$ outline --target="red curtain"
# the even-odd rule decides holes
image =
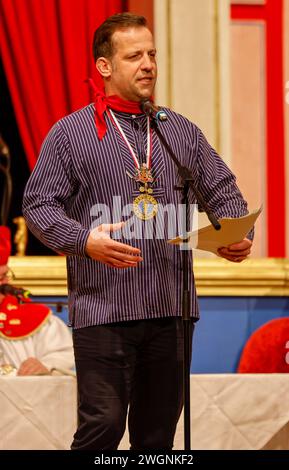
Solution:
[[[87,104],[92,101],[92,93],[85,81],[89,76],[97,80],[92,54],[92,40],[94,31],[109,15],[122,11],[123,2],[119,0],[0,0],[0,49],[15,112],[17,121],[30,169],[34,166],[42,142],[49,129],[58,119]]]

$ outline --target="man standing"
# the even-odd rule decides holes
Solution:
[[[93,50],[96,66],[104,81],[105,93],[97,91],[95,103],[57,122],[45,140],[37,165],[26,187],[23,209],[28,226],[39,239],[56,251],[67,255],[70,319],[73,335],[79,394],[79,423],[71,449],[113,450],[117,448],[125,429],[127,409],[130,404],[128,423],[132,450],[172,449],[175,430],[182,406],[182,358],[181,289],[182,269],[180,251],[166,242],[166,237],[131,235],[123,224],[123,208],[132,207],[132,218],[141,230],[157,218],[162,205],[178,206],[181,197],[173,188],[179,182],[176,169],[165,152],[152,128],[150,120],[140,109],[140,101],[152,97],[157,76],[156,51],[151,33],[144,17],[125,13],[109,17],[95,32]],[[192,171],[199,189],[217,217],[236,217],[247,213],[246,204],[235,183],[235,178],[195,125],[176,113],[166,109],[168,117],[161,130],[178,156]],[[251,240],[246,239],[235,245],[223,248],[219,254],[233,261],[241,261],[250,253]],[[192,293],[191,306],[192,323],[199,318],[194,282],[191,278]],[[93,217],[98,215],[102,211],[101,226],[99,219],[92,225]],[[110,218],[117,205],[119,217]],[[108,234],[119,234],[119,242]],[[195,203],[194,197],[190,193],[190,202]]]

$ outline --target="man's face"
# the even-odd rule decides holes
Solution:
[[[153,93],[157,76],[156,51],[151,32],[145,27],[131,27],[114,32],[112,39],[114,50],[114,54],[110,60],[101,58],[96,62],[104,67],[101,71],[98,66],[98,69],[105,79],[106,91],[107,95],[117,95],[126,100],[138,101],[151,97]],[[106,64],[107,70],[105,68],[105,60]]]
[[[0,265],[0,285],[7,284],[8,282],[7,273],[8,275],[8,266],[6,265]],[[0,304],[4,298],[4,295],[0,293]]]

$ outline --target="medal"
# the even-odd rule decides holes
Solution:
[[[133,211],[136,216],[142,220],[148,220],[156,216],[158,208],[158,204],[156,199],[152,196],[153,190],[149,185],[154,183],[155,179],[152,175],[151,168],[152,143],[150,123],[150,119],[147,115],[147,159],[146,163],[140,164],[136,155],[117,119],[112,110],[110,110],[110,113],[116,126],[127,146],[130,152],[136,167],[135,175],[131,175],[128,171],[127,173],[130,178],[134,179],[138,183],[142,183],[139,187],[140,195],[133,200]]]
[[[152,188],[148,187],[148,183],[154,182],[150,169],[148,169],[146,164],[142,164],[140,169],[134,178],[135,180],[144,184],[144,186],[140,186],[139,189],[142,194],[134,199],[133,204],[133,210],[136,216],[142,220],[148,220],[152,218],[156,215],[158,208],[158,204],[155,198],[150,194],[154,193]]]
[[[134,199],[133,204],[133,210],[136,216],[142,220],[148,220],[152,218],[156,215],[158,208],[158,204],[155,198],[149,194],[148,193],[144,193]]]

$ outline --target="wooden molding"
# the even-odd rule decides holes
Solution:
[[[289,296],[289,259],[271,258],[250,259],[240,264],[231,263],[225,260],[216,258],[207,259],[198,258],[194,259],[194,271],[199,296]],[[16,275],[15,286],[25,286],[33,295],[54,296],[67,296],[66,275],[66,266],[65,257],[57,256],[53,257],[10,257],[9,265]]]
[[[194,269],[197,285],[198,294],[202,296],[289,296],[289,260],[278,258],[257,258],[255,259],[249,259],[241,263],[232,263],[222,259],[196,259]]]
[[[61,256],[28,256],[24,257],[9,257],[9,266],[14,273],[16,278],[12,283],[16,286],[23,286],[29,290],[34,295],[63,296],[67,296],[66,267],[66,258]]]

